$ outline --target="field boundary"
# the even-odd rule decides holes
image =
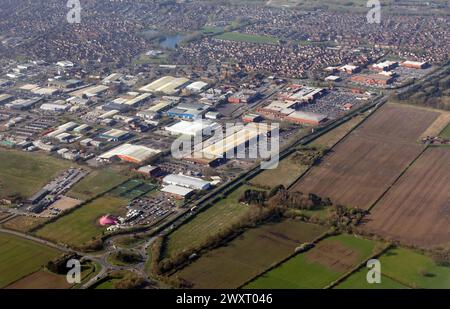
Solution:
[[[366,210],[370,212],[381,200],[397,183],[403,176],[415,163],[424,153],[428,148],[428,146],[426,146],[417,156],[417,157],[413,159],[391,184],[386,189],[373,203],[373,204]]]
[[[325,155],[320,158],[320,162],[325,157],[331,153],[332,153],[332,149],[338,145],[340,143],[356,129],[361,125],[369,118],[382,106],[387,102],[384,102],[380,104],[375,106],[373,111],[363,119],[354,127],[348,132],[331,147],[330,147]],[[312,164],[314,165],[309,166],[306,170],[297,177],[295,181],[294,181],[288,186],[287,190],[289,190],[301,179],[317,164]],[[345,124],[345,123],[358,116],[358,114],[357,113],[338,126],[333,129],[337,129],[340,126]],[[313,140],[309,143],[305,145],[311,145],[315,141]],[[333,131],[331,130],[326,133]]]
[[[365,259],[360,263],[356,265],[356,266],[336,280],[332,282],[323,288],[324,289],[331,289],[344,281],[349,277],[360,269],[363,268],[370,259],[374,259],[381,256],[394,246],[391,244],[386,244],[382,249]]]
[[[299,252],[294,252],[285,258],[278,262],[274,264],[267,269],[258,274],[254,277],[248,280],[236,288],[237,289],[242,289],[243,287],[256,280],[260,277],[284,263],[298,255],[309,251],[314,248],[316,244],[317,244],[321,241],[333,236],[339,235],[339,233],[336,234],[336,232],[331,230],[325,232],[310,242],[308,243],[314,245],[312,246],[306,250]]]

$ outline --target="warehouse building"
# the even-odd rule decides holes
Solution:
[[[181,174],[172,174],[168,175],[163,178],[163,182],[166,184],[178,186],[188,188],[195,190],[206,190],[210,188],[210,183],[199,178],[188,176]]]
[[[327,121],[327,116],[319,114],[308,112],[299,111],[295,111],[287,116],[284,120],[300,124],[317,125]]]
[[[208,83],[201,81],[197,81],[192,83],[187,86],[186,85],[186,90],[187,90],[194,93],[198,93],[204,90],[208,87]]]
[[[226,135],[223,139],[209,143],[209,141],[205,141],[206,147],[202,149],[200,153],[194,154],[194,157],[198,157],[209,158],[212,160],[219,158],[226,158],[233,157],[235,150],[241,147],[245,147],[249,141],[254,140],[258,140],[261,136],[266,135],[270,135],[274,128],[272,125],[261,123],[250,123],[240,129],[236,127],[236,130],[230,134]]]
[[[6,94],[1,94],[0,97],[0,106],[10,102],[15,99],[14,98],[12,95]]]
[[[367,74],[369,75],[363,74],[359,74],[361,75],[354,76],[350,78],[351,81],[357,83],[365,84],[370,85],[378,85],[383,86],[391,84],[393,81],[393,77],[388,75],[382,74]]]
[[[178,199],[182,199],[187,198],[193,194],[195,192],[192,189],[175,185],[167,185],[162,188],[161,191],[162,192],[169,194],[177,198]]]
[[[157,154],[161,152],[160,151],[141,145],[123,144],[111,150],[106,152],[98,157],[101,160],[110,162],[116,158],[127,162],[139,164]]]
[[[193,120],[195,119],[199,119],[203,118],[203,115],[207,112],[209,108],[207,105],[195,103],[181,103],[176,106],[176,107],[171,109],[167,112],[167,116],[172,118],[187,119]]]
[[[57,113],[61,113],[65,112],[69,110],[71,106],[67,104],[46,103],[45,103],[40,106],[40,108],[41,110],[46,111]]]
[[[349,74],[353,74],[358,72],[360,71],[360,67],[354,65],[348,64],[346,65],[344,65],[338,68],[339,71]]]
[[[43,99],[40,97],[35,97],[37,98],[25,99],[18,99],[6,104],[5,105],[6,108],[14,110],[21,110],[21,111],[25,110],[29,110],[33,108],[35,108],[33,107]]]
[[[190,80],[186,78],[178,78],[170,76],[165,76],[147,85],[140,88],[139,91],[143,92],[162,93],[169,95],[172,95],[178,93],[184,85],[185,86]]]
[[[171,126],[165,128],[165,130],[169,132],[173,135],[189,135],[191,136],[207,134],[210,135],[216,130],[221,130],[221,126],[217,123],[208,121],[196,121],[192,122],[186,121],[180,121],[175,124]]]
[[[130,132],[118,129],[112,129],[108,131],[100,134],[99,137],[105,139],[109,141],[121,141],[125,140],[130,137]]]
[[[389,71],[397,67],[398,66],[398,62],[394,61],[385,61],[380,63],[374,64],[371,67],[371,69],[379,71]]]
[[[429,65],[427,62],[409,61],[405,61],[400,65],[403,67],[417,69],[424,69],[430,66]]]

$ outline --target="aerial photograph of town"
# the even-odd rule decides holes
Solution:
[[[276,300],[275,290],[334,289],[450,289],[450,1],[443,0],[0,0],[0,289],[127,290],[156,291],[171,290],[179,295],[172,304],[252,303],[270,304]],[[237,298],[224,294],[216,299],[194,291],[233,290]]]

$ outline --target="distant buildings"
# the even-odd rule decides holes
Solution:
[[[424,69],[428,67],[430,65],[426,62],[410,61],[405,61],[400,65],[403,67],[417,69]]]
[[[391,84],[394,80],[392,76],[383,74],[362,74],[354,76],[353,76],[349,79],[353,82],[365,84],[370,85],[374,85],[385,86]]]

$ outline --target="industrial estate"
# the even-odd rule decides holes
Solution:
[[[366,1],[196,1],[81,1],[81,23],[68,22],[65,0],[0,0],[0,288],[14,289],[382,289],[450,288],[450,34],[448,1],[384,1],[381,23],[368,23]],[[381,265],[381,282],[368,282],[366,262],[377,258]],[[80,282],[67,281],[68,261],[76,259],[81,265]],[[258,145],[270,145],[267,157]],[[264,167],[275,156],[277,162]]]

